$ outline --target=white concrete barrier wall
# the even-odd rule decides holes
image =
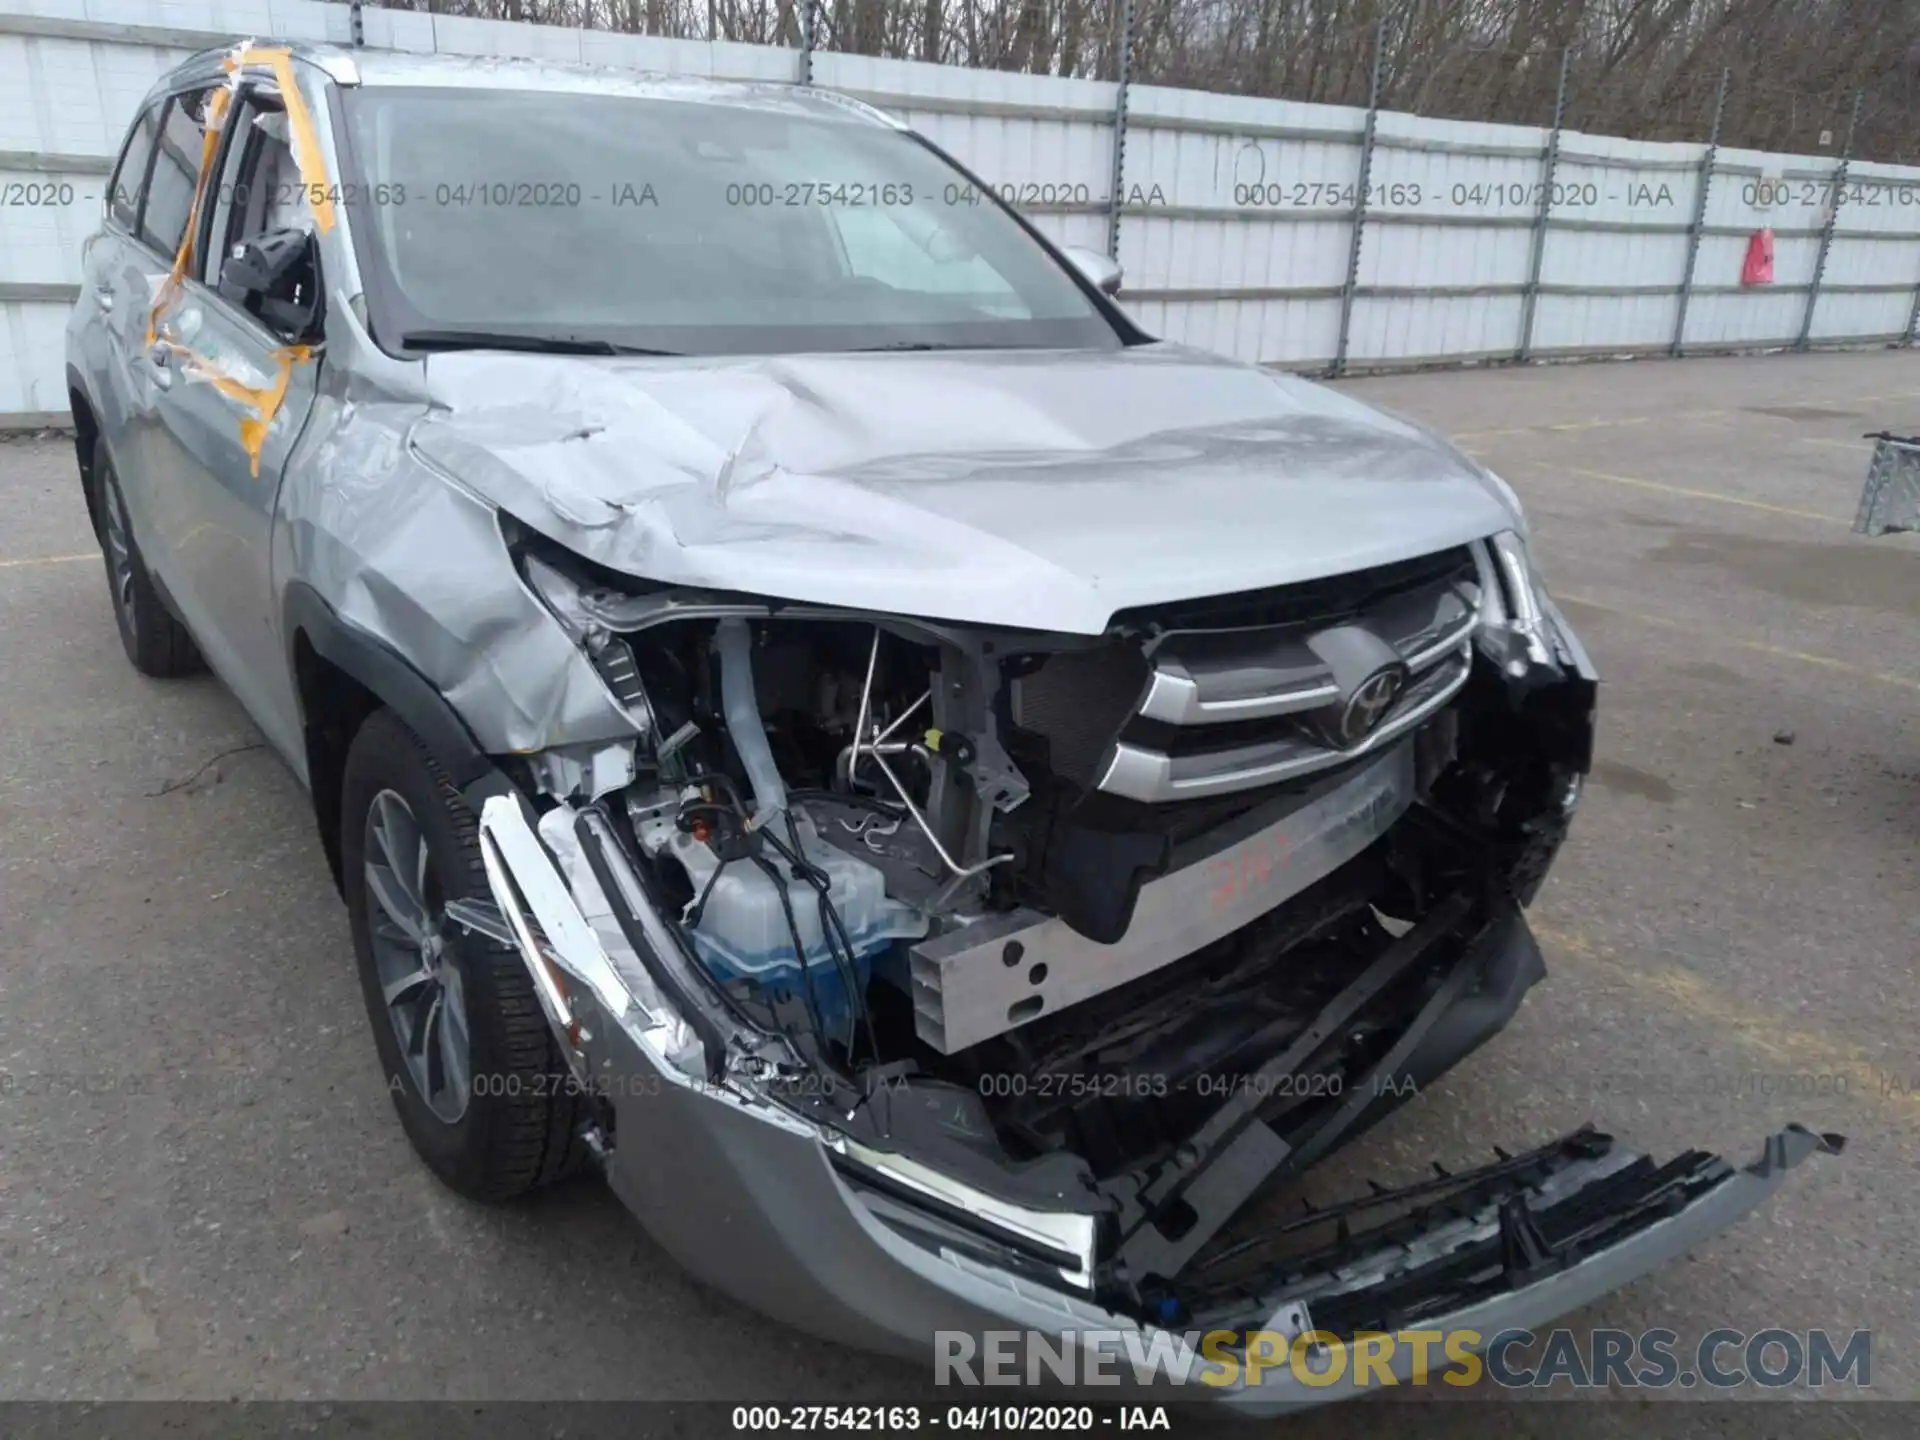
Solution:
[[[1038,226],[1057,241],[1104,249],[1116,205],[1124,303],[1149,332],[1263,363],[1320,371],[1342,355],[1348,368],[1558,355],[1663,352],[1673,346],[1696,214],[1702,219],[1682,340],[1688,351],[1792,345],[1885,343],[1907,339],[1920,289],[1920,169],[1854,162],[1834,207],[1835,158],[1719,150],[1702,212],[1698,211],[1705,144],[1649,143],[1563,131],[1550,193],[1544,183],[1549,131],[1380,113],[1364,206],[1357,205],[1366,113],[1358,109],[1133,85],[1120,194],[1113,194],[1115,85],[820,52],[813,59],[814,84],[855,93],[900,115],[991,183],[1009,188]],[[0,424],[64,413],[63,326],[78,283],[79,246],[98,221],[108,169],[137,102],[159,75],[193,50],[245,36],[350,42],[349,8],[310,0],[0,0]],[[792,81],[800,59],[791,49],[679,40],[371,9],[362,12],[367,46],[420,52],[525,56],[728,78]],[[1777,236],[1774,284],[1739,286],[1749,236],[1766,226]],[[1355,210],[1364,208],[1360,247],[1354,254]]]

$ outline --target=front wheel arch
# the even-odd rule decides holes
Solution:
[[[322,843],[337,889],[342,885],[340,830],[341,789],[347,754],[362,723],[379,708],[389,708],[421,741],[453,784],[464,790],[496,773],[495,765],[447,699],[398,652],[366,630],[343,619],[312,586],[297,582],[288,589],[284,613],[291,671],[300,706],[309,792]]]

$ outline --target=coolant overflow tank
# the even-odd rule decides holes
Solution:
[[[719,981],[739,980],[767,993],[765,998],[807,1000],[805,965],[827,1038],[843,1039],[848,1035],[852,1008],[842,973],[829,949],[815,885],[791,874],[792,866],[769,846],[762,851],[778,881],[750,857],[722,862],[709,844],[676,829],[664,849],[685,867],[695,894],[708,894],[697,922],[688,932],[697,953]],[[882,871],[819,838],[810,821],[799,822],[802,854],[829,879],[827,892],[852,948],[857,982],[863,991],[871,977],[874,957],[897,940],[919,938],[928,932],[926,914],[886,895]],[[796,928],[802,947],[793,943]]]

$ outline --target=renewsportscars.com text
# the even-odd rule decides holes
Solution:
[[[1214,1387],[1258,1386],[1264,1379],[1312,1387],[1471,1386],[1487,1383],[1507,1390],[1551,1387],[1631,1389],[1870,1386],[1872,1333],[1866,1330],[1713,1329],[1689,1346],[1672,1329],[1577,1331],[1562,1327],[1542,1333],[1514,1328],[1489,1335],[1470,1329],[1364,1332],[1347,1340],[1323,1331],[1076,1331],[1056,1335],[1038,1331],[936,1332],[935,1382],[943,1386],[1175,1384]]]

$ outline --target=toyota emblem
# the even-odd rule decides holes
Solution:
[[[1337,721],[1337,737],[1342,747],[1353,747],[1370,735],[1400,697],[1407,683],[1408,671],[1402,663],[1381,668],[1366,677],[1346,700]]]

